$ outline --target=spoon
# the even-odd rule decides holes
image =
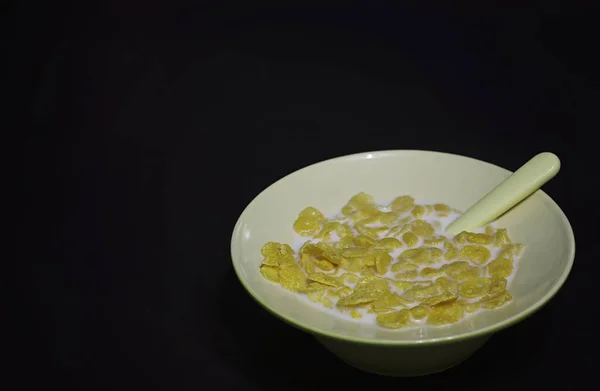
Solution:
[[[467,231],[482,227],[495,219],[537,190],[556,175],[560,169],[560,160],[554,153],[544,152],[535,156],[522,166],[473,205],[463,214],[446,227],[446,233],[455,235],[463,231]]]

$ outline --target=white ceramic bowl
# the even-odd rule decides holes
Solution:
[[[442,203],[465,210],[509,175],[509,171],[485,162],[461,156],[436,152],[409,150],[397,150],[355,154],[321,162],[299,170],[274,183],[257,196],[242,213],[234,229],[231,244],[233,266],[243,286],[254,299],[271,312],[290,324],[312,334],[324,345],[345,362],[369,372],[394,376],[412,376],[438,372],[457,364],[468,357],[495,332],[519,322],[539,309],[554,296],[566,280],[574,261],[575,243],[572,229],[567,219],[556,203],[542,191],[537,192],[497,220],[497,226],[507,228],[512,239],[527,246],[519,262],[515,277],[508,288],[514,300],[499,309],[483,312],[455,325],[401,330],[390,330],[334,316],[263,278],[258,271],[262,259],[260,248],[268,241],[291,243],[294,237],[292,225],[299,211],[308,206],[315,207],[327,215],[337,212],[356,193],[365,192],[380,200],[388,200],[407,193],[420,201]]]

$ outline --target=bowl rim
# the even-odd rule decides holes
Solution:
[[[555,283],[543,297],[526,309],[504,320],[480,329],[445,337],[408,340],[382,340],[349,336],[341,333],[333,332],[313,327],[279,313],[268,305],[247,283],[242,276],[235,262],[236,254],[235,247],[244,216],[254,203],[256,199],[280,182],[293,175],[318,165],[336,161],[386,157],[401,154],[421,153],[439,155],[447,155],[471,160],[498,168],[509,173],[513,172],[497,165],[474,158],[457,154],[428,150],[404,149],[397,150],[383,150],[357,153],[345,155],[320,161],[294,171],[282,177],[264,189],[249,202],[240,215],[234,227],[231,238],[230,249],[233,267],[238,279],[249,294],[260,305],[278,318],[299,329],[314,335],[353,343],[386,346],[410,346],[451,343],[488,335],[509,327],[527,318],[537,312],[554,297],[564,284],[572,269],[575,255],[575,240],[572,227],[568,219],[558,204],[542,190],[538,190],[541,196],[552,202],[556,208],[558,214],[567,230],[568,247],[570,247],[566,267]]]

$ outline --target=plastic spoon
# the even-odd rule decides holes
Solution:
[[[560,160],[554,153],[544,152],[535,156],[531,159],[472,206],[463,214],[449,225],[445,230],[447,234],[455,235],[463,231],[467,231],[482,227],[497,218],[534,192],[556,175],[560,169]]]

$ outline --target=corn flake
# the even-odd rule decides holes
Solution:
[[[495,240],[496,239],[492,236],[487,234],[477,233],[473,233],[467,232],[465,235],[467,241],[471,243],[477,244],[486,245],[492,244]]]
[[[423,246],[418,248],[406,250],[400,254],[399,259],[409,261],[413,263],[420,264],[428,264],[433,263],[439,260],[443,255],[442,250],[436,247],[427,247]]]
[[[434,325],[439,325],[450,324],[458,322],[463,316],[464,310],[463,306],[459,302],[453,302],[442,304],[435,306],[430,313],[427,319],[427,323]]]
[[[481,308],[490,309],[498,308],[499,307],[512,300],[512,296],[510,295],[508,291],[504,290],[502,291],[485,297],[479,301]]]
[[[488,278],[475,278],[462,282],[459,286],[459,292],[462,297],[469,298],[474,298],[481,297],[488,293],[488,289],[492,281]]]
[[[430,238],[435,232],[434,228],[428,223],[422,220],[418,219],[410,223],[411,225],[411,231],[416,235],[420,237]]]
[[[409,310],[403,309],[401,310],[392,312],[384,314],[379,314],[376,318],[376,322],[381,326],[387,328],[393,329],[397,329],[406,326],[410,323],[411,318],[411,314]]]
[[[460,259],[469,261],[478,265],[481,265],[485,263],[490,259],[491,255],[490,250],[483,246],[479,245],[466,245],[460,249],[459,254]]]
[[[280,280],[279,275],[279,269],[280,268],[271,266],[265,265],[264,265],[260,267],[260,272],[263,277],[268,280],[277,283],[279,283]]]
[[[308,279],[312,281],[317,282],[324,285],[336,287],[340,287],[344,285],[340,278],[322,273],[318,272],[317,273],[313,273],[308,275]]]
[[[479,277],[481,274],[481,270],[480,268],[469,265],[469,263],[465,261],[456,261],[449,264],[442,266],[442,269],[446,275],[458,281],[462,281],[473,278]]]
[[[415,202],[414,198],[404,195],[406,196],[400,196],[393,200],[391,204],[391,207],[392,211],[399,213],[403,213],[413,208]]]
[[[386,274],[392,261],[392,258],[388,253],[384,252],[379,252],[375,257],[375,263],[376,271],[380,274]]]
[[[439,290],[437,286],[432,283],[428,283],[428,285],[421,286],[417,285],[405,291],[403,297],[408,300],[412,301],[419,300],[423,300],[428,298],[433,297],[439,294]]]
[[[413,319],[418,320],[424,319],[429,314],[430,310],[426,307],[422,305],[418,305],[413,307],[409,310]]]
[[[301,288],[307,286],[307,280],[305,275],[298,265],[282,265],[279,270],[279,276],[280,284],[286,289],[292,291],[296,291]]]
[[[490,262],[487,266],[487,270],[490,276],[500,277],[505,278],[511,275],[514,268],[512,260],[506,258],[500,257]]]
[[[410,232],[406,232],[402,235],[402,239],[404,242],[409,247],[413,247],[418,244],[419,240],[419,239],[414,233]]]

